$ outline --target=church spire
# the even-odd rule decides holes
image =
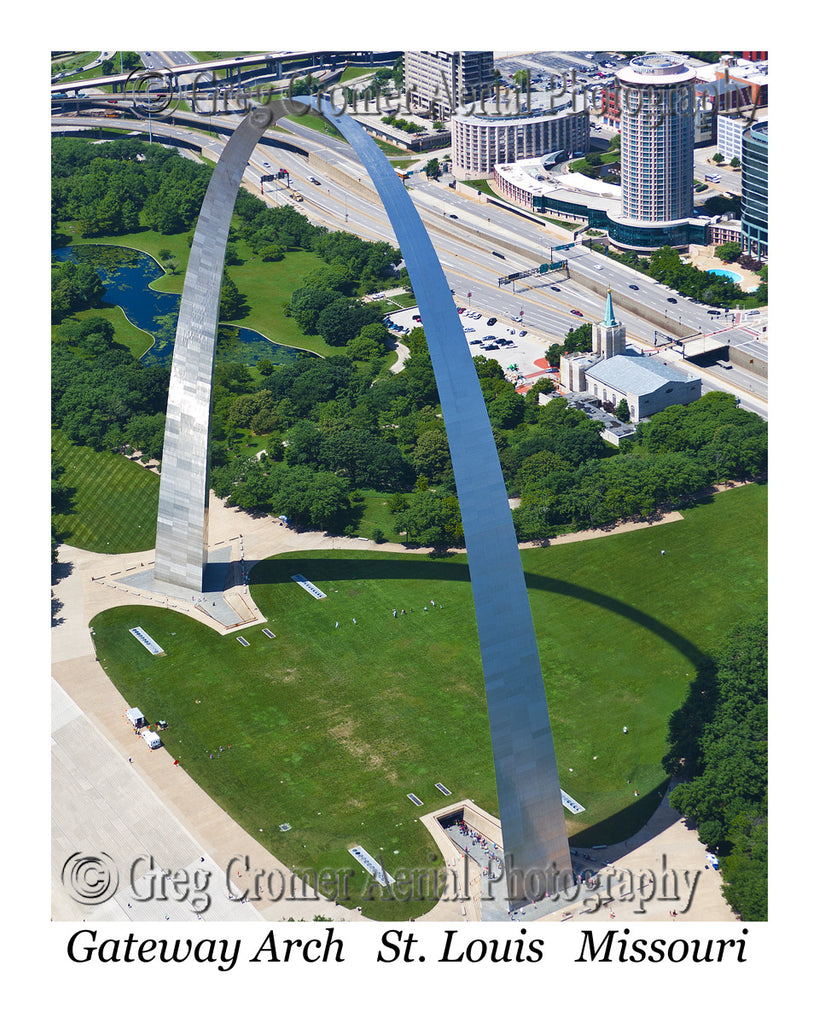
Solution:
[[[611,289],[609,286],[607,293],[606,310],[603,326],[610,327],[616,326],[617,322],[614,316]]]

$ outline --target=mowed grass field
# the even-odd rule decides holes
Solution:
[[[252,593],[276,638],[266,638],[260,625],[243,631],[248,648],[180,614],[156,608],[113,608],[93,620],[99,660],[123,695],[123,705],[138,705],[151,721],[169,721],[163,740],[170,753],[246,830],[296,871],[355,872],[348,888],[351,903],[375,919],[400,920],[422,914],[431,902],[366,900],[369,878],[346,851],[360,843],[394,875],[399,868],[419,873],[441,864],[419,816],[465,796],[498,813],[492,753],[466,560],[380,552],[307,552],[260,562],[251,576]],[[604,538],[521,552],[541,656],[562,787],[587,809],[577,816],[566,812],[567,826],[578,846],[613,842],[633,834],[654,810],[667,782],[661,767],[670,715],[684,701],[701,665],[733,624],[763,610],[766,602],[766,487],[751,484],[727,492],[685,513],[684,521]],[[139,624],[166,650],[166,657],[151,657],[127,631]],[[317,601],[290,579],[300,572],[328,595]],[[418,809],[406,797],[412,791],[425,803]],[[453,792],[448,798],[434,788],[437,781]]]
[[[65,467],[62,482],[75,489],[72,513],[54,516],[55,525],[64,542],[86,550],[110,553],[142,552],[155,546],[159,482],[158,475],[119,454],[109,451],[98,452],[88,447],[73,444],[58,430],[52,430],[52,448],[56,462]]]

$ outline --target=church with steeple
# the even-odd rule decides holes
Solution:
[[[606,303],[606,307],[604,320],[592,325],[592,353],[603,359],[609,359],[617,355],[625,354],[625,328],[623,324],[615,319],[614,314],[611,289],[608,289]]]
[[[600,406],[616,407],[624,398],[628,406],[630,423],[634,423],[672,405],[689,403],[701,397],[701,379],[691,376],[667,361],[637,353],[627,354],[625,326],[615,318],[611,289],[607,293],[604,319],[592,325],[592,351],[584,353],[566,353],[560,359],[560,387],[567,398],[573,397]]]

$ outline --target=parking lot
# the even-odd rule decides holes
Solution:
[[[546,375],[545,360],[546,341],[543,337],[528,330],[525,324],[519,321],[497,317],[464,307],[458,307],[460,319],[466,339],[474,356],[479,354],[497,361],[504,371],[505,376],[514,383],[520,391],[525,391],[540,377]],[[392,314],[386,319],[396,326],[390,329],[400,338],[415,326],[424,326],[419,310],[417,305]]]

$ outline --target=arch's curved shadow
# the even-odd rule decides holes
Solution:
[[[391,560],[387,555],[382,559],[358,558],[354,559],[312,558],[306,563],[303,557],[277,556],[256,564],[251,573],[251,585],[266,584],[292,584],[291,575],[304,571],[308,564],[311,581],[318,583],[331,580],[354,581],[368,578],[409,579],[470,583],[469,566],[461,562],[434,562],[424,559]],[[621,617],[654,634],[660,640],[677,651],[698,669],[710,663],[710,658],[689,639],[670,626],[651,615],[611,595],[559,579],[527,571],[525,578],[527,588],[581,601]]]

